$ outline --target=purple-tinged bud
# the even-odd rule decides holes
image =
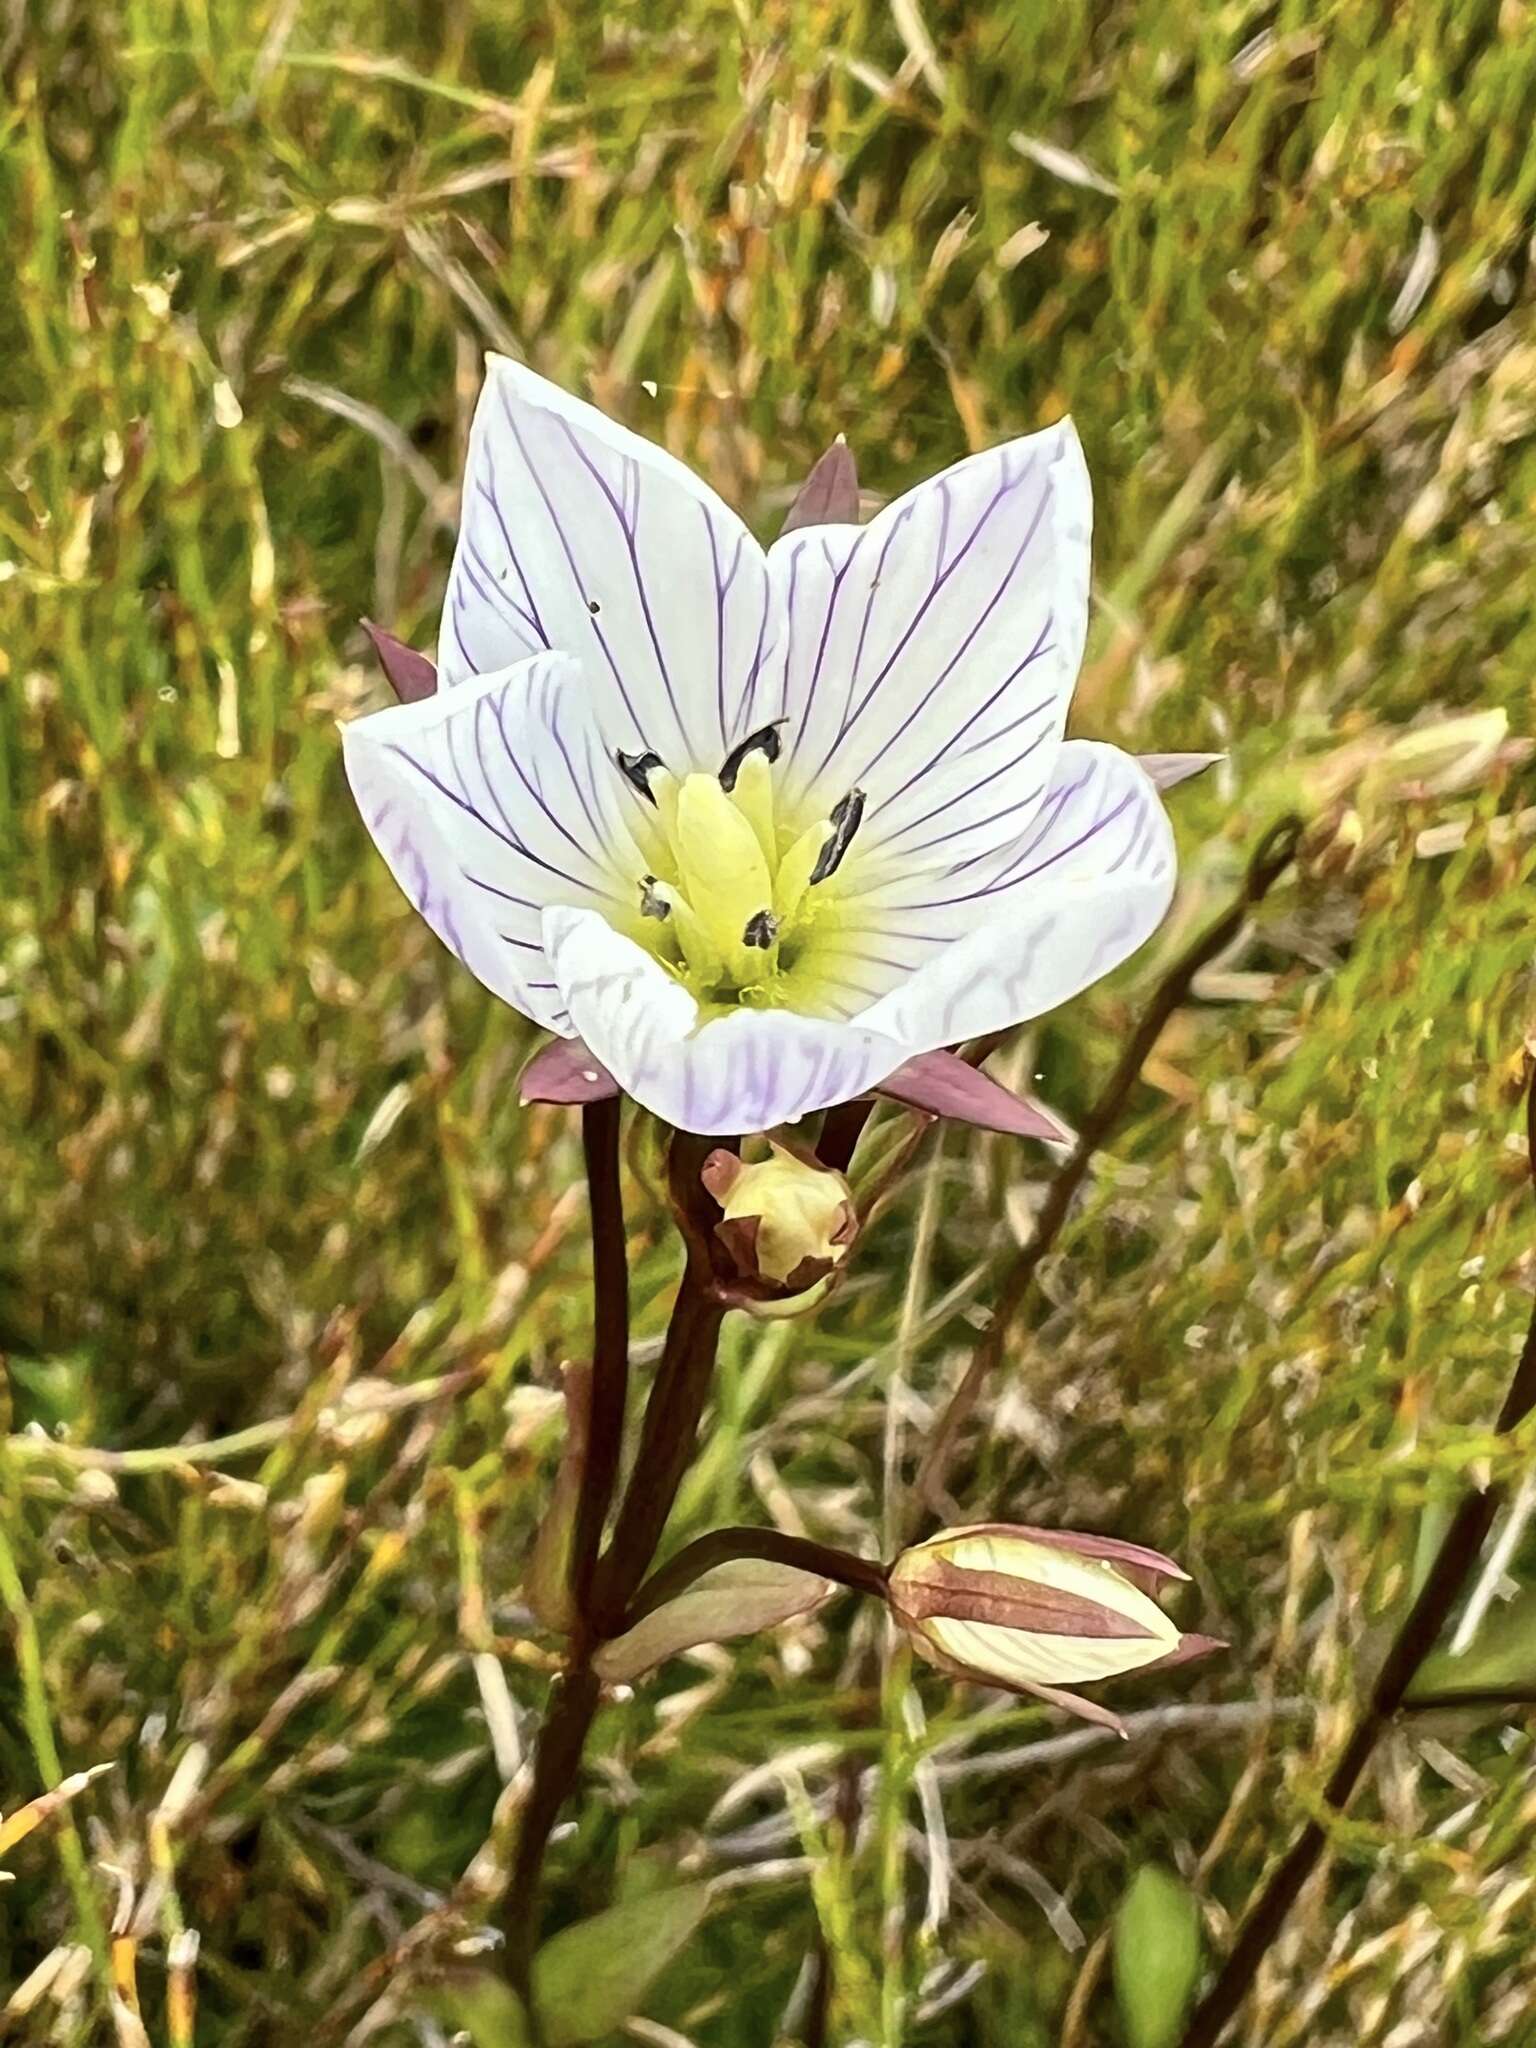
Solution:
[[[814,1290],[818,1301],[846,1256],[858,1229],[850,1187],[844,1177],[816,1160],[770,1141],[770,1158],[750,1164],[724,1148],[711,1152],[701,1171],[702,1184],[724,1212],[714,1231],[734,1277],[720,1283],[734,1304],[768,1314],[815,1305],[804,1298]]]
[[[1173,1561],[1152,1550],[1111,1538],[988,1523],[944,1532],[902,1553],[889,1574],[889,1601],[892,1612],[920,1652],[956,1677],[1038,1695],[1092,1720],[1118,1727],[1116,1716],[1059,1688],[1183,1660],[1220,1646],[1208,1638],[1183,1635],[1150,1595],[1163,1581],[1187,1576]]]

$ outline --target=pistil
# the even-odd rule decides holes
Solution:
[[[785,985],[823,907],[812,899],[812,886],[835,866],[857,822],[857,810],[849,804],[801,829],[777,815],[771,765],[779,752],[777,730],[770,728],[731,754],[728,777],[694,772],[679,778],[648,756],[622,764],[652,803],[636,832],[650,871],[637,879],[643,938],[651,950],[707,1005],[773,1004],[790,999]],[[810,992],[797,987],[793,1000],[802,1001]]]

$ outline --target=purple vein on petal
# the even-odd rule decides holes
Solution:
[[[872,816],[887,807],[934,770],[978,722],[987,715],[1017,680],[1038,660],[1054,651],[1055,643],[1045,644],[1045,635],[1050,630],[1054,615],[1049,613],[1039,636],[1030,651],[1003,680],[985,701],[916,772],[874,806]],[[962,756],[983,746],[991,747],[1020,725],[1050,712],[1058,701],[1053,692],[997,731],[985,734],[970,746],[961,750]]]
[[[578,594],[585,601],[584,582],[572,547],[537,466],[532,460],[517,424],[515,415],[503,391],[500,395],[503,412],[528,472],[543,503],[566,560]],[[636,738],[646,745],[645,730],[628,693],[621,671],[597,618],[592,616],[591,624],[630,719]]]
[[[488,501],[501,532],[508,559],[522,587],[528,614],[544,645],[548,646],[550,642],[530,586],[511,538],[495,487],[494,478],[479,481],[478,492]]]
[[[848,713],[842,727],[815,773],[819,778],[858,721],[905,650],[943,588],[968,555],[1001,502],[1034,471],[1031,461],[1017,477],[1010,477],[1006,472],[972,529],[953,556],[931,582],[895,646],[857,704]],[[1054,492],[1049,477],[1038,509],[1015,566],[1032,539],[1041,517]],[[941,480],[946,510],[949,502],[946,488]]]
[[[638,530],[641,501],[641,488],[638,464],[632,456],[621,456],[621,490],[633,484],[633,510],[629,515],[607,480],[577,438],[568,421],[555,415],[557,422],[574,452],[594,481],[613,513],[623,537],[638,598],[661,678],[680,736],[686,745],[687,735],[675,693],[672,680],[650,605],[646,582],[640,567],[638,553]]]
[[[833,574],[832,585],[825,612],[820,640],[807,694],[799,716],[802,727],[808,723],[819,685],[833,623],[844,582],[858,552],[859,544],[857,540],[845,557],[841,566],[837,566],[830,546],[823,537],[821,544],[823,558]],[[787,709],[788,666],[786,662],[786,705]],[[790,602],[793,594],[792,583]]]

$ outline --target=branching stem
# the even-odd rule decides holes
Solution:
[[[532,2001],[532,1967],[541,1921],[541,1880],[551,1833],[578,1780],[585,1746],[601,1698],[601,1686],[590,1661],[596,1648],[617,1631],[650,1565],[692,1455],[712,1380],[724,1306],[718,1298],[696,1208],[704,1199],[697,1172],[708,1145],[679,1132],[673,1137],[670,1164],[673,1197],[688,1245],[688,1258],[645,1412],[637,1456],[607,1550],[599,1556],[602,1532],[616,1484],[624,1424],[628,1365],[628,1283],[619,1177],[619,1104],[609,1100],[583,1109],[583,1130],[594,1237],[595,1329],[591,1431],[573,1542],[571,1577],[575,1618],[569,1657],[538,1740],[528,1800],[522,1811],[507,1893],[505,1965],[537,2035],[540,2021]]]

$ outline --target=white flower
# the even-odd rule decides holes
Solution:
[[[767,1128],[870,1090],[914,1056],[1046,1012],[1113,968],[1148,937],[1167,910],[1176,878],[1173,837],[1152,776],[1113,746],[1062,738],[1086,631],[1091,510],[1087,468],[1070,422],[964,460],[886,507],[869,525],[799,525],[765,552],[732,511],[679,461],[509,360],[493,357],[476,414],[434,692],[346,727],[346,767],[365,821],[401,886],[444,943],[494,992],[553,1033],[581,1041],[627,1093],[676,1126],[707,1134]]]

